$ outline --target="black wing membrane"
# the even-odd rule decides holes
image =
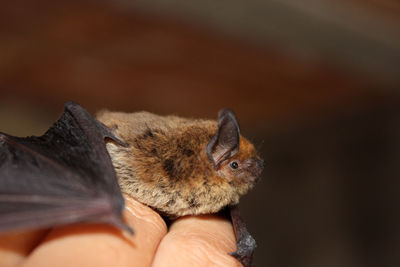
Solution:
[[[43,136],[22,138],[0,133],[0,231],[39,228],[81,222],[107,223],[125,230],[132,230],[121,221],[121,214],[124,207],[124,203],[110,157],[106,149],[104,139],[110,138],[124,146],[124,144],[109,132],[106,127],[96,120],[85,109],[74,103],[70,102],[65,105],[65,110],[61,117]]]

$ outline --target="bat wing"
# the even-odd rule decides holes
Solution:
[[[85,110],[77,104],[70,102],[65,105],[65,110],[61,117],[43,136],[22,138],[15,137],[0,133],[0,231],[45,227],[81,222],[107,223],[126,230],[131,231],[121,220],[121,214],[124,207],[124,203],[110,157],[106,149],[104,139],[109,138],[123,145],[123,143],[110,133],[107,128],[95,119]]]
[[[250,234],[247,229],[245,224],[240,214],[238,206],[234,206],[229,209],[231,219],[236,237],[237,241],[237,251],[229,254],[234,257],[242,263],[244,267],[251,267],[252,263],[253,253],[256,247],[256,242],[254,238]]]

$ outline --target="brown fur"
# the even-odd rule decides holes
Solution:
[[[146,112],[126,113],[102,111],[97,115],[98,119],[111,129],[115,135],[127,143],[128,148],[112,142],[107,142],[107,148],[110,154],[123,192],[128,194],[142,202],[171,217],[176,217],[191,214],[201,214],[217,212],[225,206],[237,204],[240,196],[246,193],[254,184],[262,169],[260,161],[252,144],[242,137],[240,139],[240,148],[238,154],[221,165],[218,170],[215,170],[206,153],[206,146],[218,129],[217,121],[185,119],[174,116],[159,116]],[[241,168],[234,171],[227,165],[234,159],[240,162]]]

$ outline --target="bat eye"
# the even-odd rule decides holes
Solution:
[[[239,166],[237,162],[236,161],[232,161],[230,164],[230,168],[233,169],[237,169]]]

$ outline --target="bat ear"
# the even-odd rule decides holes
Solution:
[[[208,157],[213,164],[215,168],[218,168],[223,161],[227,159],[232,157],[238,153],[239,147],[240,129],[235,115],[232,110],[228,109],[224,109],[219,111],[218,116],[218,129],[216,134],[212,138],[208,144],[206,149]]]

